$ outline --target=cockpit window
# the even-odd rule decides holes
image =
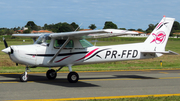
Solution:
[[[49,46],[51,39],[49,36],[51,34],[43,34],[45,35],[41,35],[36,41],[35,44],[40,44],[45,46]]]
[[[54,47],[56,48],[60,48],[65,42],[67,40],[56,39],[54,43]],[[65,47],[66,48],[73,48],[74,46],[74,44],[72,40],[71,39]]]
[[[84,39],[80,39],[82,40],[79,40],[83,48],[92,47],[93,45],[91,43]]]

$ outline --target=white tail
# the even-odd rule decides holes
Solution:
[[[164,51],[165,49],[165,47],[167,43],[170,33],[171,29],[172,29],[172,25],[173,25],[175,19],[173,18],[171,18],[163,17],[159,24],[158,24],[149,36],[145,41],[144,44],[145,42],[145,48],[149,50],[156,51]]]

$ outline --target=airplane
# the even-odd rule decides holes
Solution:
[[[14,34],[11,36],[20,37],[30,37],[34,40],[34,44],[28,45],[12,45],[9,48],[5,39],[3,39],[6,48],[1,51],[9,55],[10,59],[17,64],[21,64],[26,65],[25,71],[20,77],[20,81],[24,82],[28,82],[28,76],[27,71],[32,67],[49,67],[49,69],[46,73],[46,77],[51,80],[56,78],[57,72],[66,66],[69,70],[69,74],[67,76],[67,80],[71,83],[76,83],[79,79],[79,74],[72,70],[72,66],[77,65],[89,64],[107,62],[121,61],[128,60],[145,59],[159,57],[165,54],[178,55],[178,54],[172,51],[165,51],[165,48],[175,19],[164,16],[160,22],[145,41],[140,43],[124,44],[117,45],[101,46],[94,46],[84,38],[97,38],[106,37],[119,36],[129,34],[139,34],[136,32],[123,30],[111,29],[94,30],[88,31],[81,31],[67,32],[47,34]],[[57,70],[51,69],[51,67],[59,67]]]

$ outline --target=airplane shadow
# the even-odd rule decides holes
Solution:
[[[54,80],[48,80],[46,77],[46,76],[28,74],[29,78],[28,77],[28,82],[33,82],[47,84],[59,86],[68,87],[100,87],[97,85],[93,84],[79,81],[76,83],[69,83],[67,79],[65,78],[60,79],[58,78]],[[0,74],[0,76],[6,77],[8,78],[12,78],[14,79],[0,80],[0,84],[2,82],[12,83],[14,82],[25,83],[27,82],[22,82],[19,80],[19,76],[22,74]]]
[[[41,75],[29,74],[29,78],[28,82],[33,82],[46,84],[59,86],[68,87],[100,87],[99,85],[91,84],[93,83],[88,83],[84,81],[79,81],[76,83],[69,83],[66,78],[58,78],[54,80],[49,80],[45,77],[47,76]],[[150,77],[135,75],[113,75],[113,77],[102,77],[86,78],[80,78],[80,80],[93,80],[93,79],[97,80],[100,79],[98,80],[103,79],[117,79],[124,78],[139,79],[157,79],[159,78]],[[14,79],[0,80],[0,84],[2,82],[7,82],[11,83],[15,82],[19,82],[21,83],[19,79],[20,74],[0,74],[0,76],[6,77],[8,78],[12,78]],[[24,83],[23,81],[22,83]]]
[[[136,79],[158,79],[160,78],[149,77],[145,76],[133,75],[112,75],[115,77],[107,77],[93,78],[81,78],[81,80],[86,80],[95,79],[99,80],[97,79],[118,79],[123,78],[121,79],[125,78]]]

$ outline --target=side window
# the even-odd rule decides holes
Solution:
[[[84,39],[80,40],[79,40],[81,45],[82,45],[83,48],[90,47],[94,46],[91,44],[91,43]]]
[[[54,48],[59,48],[63,45],[66,40],[56,39],[54,43]],[[64,47],[67,48],[73,48],[74,46],[74,44],[72,40],[68,41],[70,42]]]

